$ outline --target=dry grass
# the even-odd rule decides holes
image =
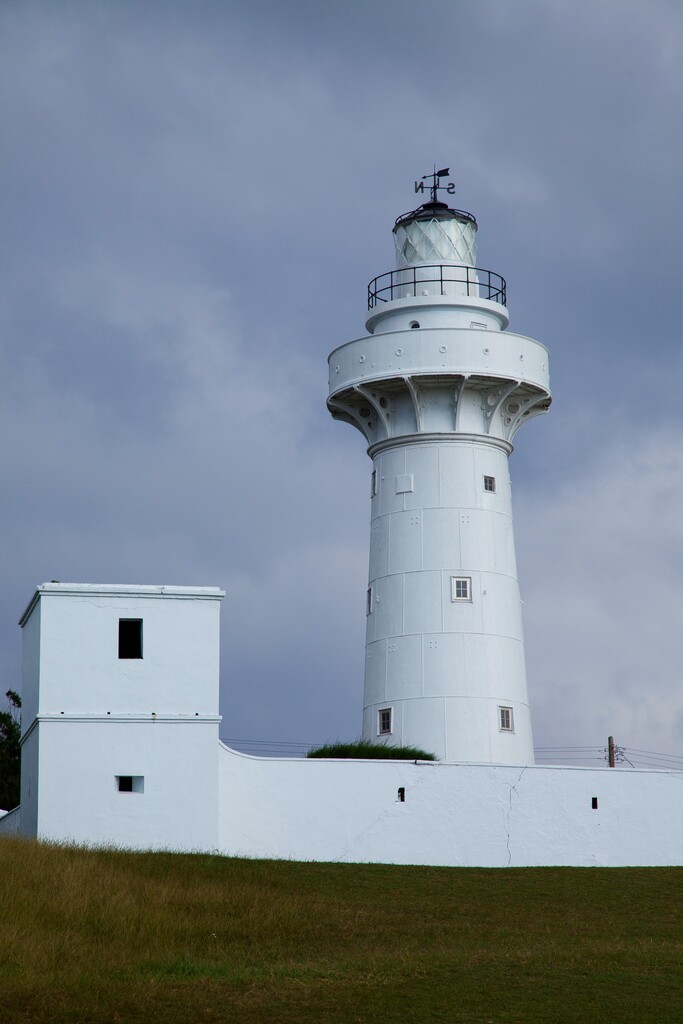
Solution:
[[[0,841],[0,1022],[79,1024],[94,1022],[205,1022],[345,1024],[459,1024],[635,1021],[679,1022],[683,996],[681,949],[682,869],[566,869],[482,870],[250,861],[212,857],[56,848],[9,838]]]

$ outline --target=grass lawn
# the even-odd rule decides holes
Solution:
[[[251,861],[198,855],[150,854],[63,849],[5,837],[0,842],[0,1022],[34,1024],[238,1022],[242,1024],[513,1024],[603,1024],[615,1021],[667,1024],[683,1020],[682,904],[683,869],[464,869]]]

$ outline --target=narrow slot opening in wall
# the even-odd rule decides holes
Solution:
[[[370,615],[372,613],[373,595],[373,590],[372,586],[367,589],[366,600],[366,615]]]
[[[405,787],[399,787],[398,790],[398,801],[401,802],[405,802]]]
[[[377,493],[377,472],[374,468],[371,475],[371,497],[374,497]]]
[[[118,655],[119,659],[142,659],[143,653],[142,643],[143,637],[142,627],[143,619],[119,619],[118,648]]]
[[[598,798],[596,797],[592,797],[592,809],[596,810],[597,808],[598,810]]]

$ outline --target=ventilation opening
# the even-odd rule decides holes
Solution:
[[[412,329],[419,329],[421,324],[417,321],[411,321],[408,326]]]
[[[144,793],[144,776],[121,775],[116,777],[117,788],[119,792],[132,793]]]
[[[142,659],[142,619],[119,619],[118,654],[119,659]]]

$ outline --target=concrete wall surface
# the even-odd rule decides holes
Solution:
[[[0,836],[19,833],[21,830],[21,821],[20,808],[18,807],[9,812],[0,810]]]
[[[646,866],[683,864],[683,773],[599,768],[529,767],[419,762],[255,758],[221,746],[219,796],[219,847],[222,854],[301,860],[495,867],[516,866]],[[400,801],[399,788],[405,789],[405,801]]]
[[[218,819],[217,722],[187,720],[127,721],[39,721],[41,772],[37,830],[31,831],[23,825],[22,832],[44,839],[89,844],[116,845],[133,849],[166,849],[184,851],[211,851],[217,849]],[[139,791],[119,792],[117,786],[117,776],[132,776],[141,781]],[[50,765],[49,773],[41,768]]]

